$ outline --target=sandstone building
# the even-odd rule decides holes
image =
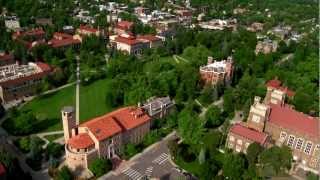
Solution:
[[[279,146],[286,145],[292,149],[293,157],[294,161],[298,163],[301,168],[313,171],[317,173],[320,167],[320,123],[318,119],[294,110],[293,107],[285,103],[285,97],[294,93],[286,88],[280,88],[270,87],[277,82],[279,86],[281,82],[277,80],[272,80],[267,83],[268,89],[266,97],[263,103],[260,97],[255,97],[254,103],[250,108],[248,119],[246,123],[236,124],[232,126],[227,137],[226,146],[238,152],[242,152],[246,153],[246,149],[252,142],[256,142],[265,147],[276,145]]]

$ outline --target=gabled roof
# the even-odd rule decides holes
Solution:
[[[85,31],[89,32],[94,33],[98,32],[100,30],[84,25],[80,25],[79,29]]]
[[[124,107],[99,117],[95,118],[80,125],[82,127],[87,127],[92,134],[99,140],[103,140],[107,138],[117,134],[123,131],[129,130],[139,126],[147,122],[152,119],[140,108],[130,107]]]
[[[129,21],[121,21],[117,23],[116,28],[123,29],[124,30],[128,30],[132,27],[134,23]]]
[[[121,43],[129,45],[133,45],[141,43],[144,43],[134,38],[128,38],[120,36],[119,36],[115,38],[115,42]]]
[[[235,124],[230,128],[230,132],[232,132],[232,133],[243,137],[247,139],[251,140],[260,144],[263,145],[265,144],[268,136],[266,133],[260,132],[256,130],[249,128],[240,124]]]
[[[140,35],[136,38],[139,39],[144,40],[152,42],[159,41],[161,41],[161,39],[153,35]]]
[[[305,114],[301,112],[299,112],[291,108],[287,105],[284,105],[270,104],[271,111],[270,112],[269,118],[269,122],[275,124],[284,128],[292,130],[292,131],[307,135],[311,137],[319,138],[320,136],[320,120]]]
[[[89,121],[82,124],[81,126],[83,127],[87,127],[91,133],[95,136],[96,139],[100,141],[117,134],[118,132],[119,134],[122,130],[121,128],[113,118],[108,115],[110,114],[106,114],[106,115],[95,118]]]

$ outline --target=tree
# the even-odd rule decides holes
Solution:
[[[230,153],[225,155],[225,158],[223,164],[223,168],[222,166],[224,176],[228,178],[228,179],[235,180],[241,179],[245,169],[245,159],[239,154],[234,154]]]
[[[222,124],[223,123],[223,119],[222,114],[220,108],[214,105],[210,107],[207,111],[205,115],[206,125],[207,128],[211,128],[216,127]]]
[[[223,97],[223,108],[224,110],[229,116],[234,114],[235,106],[234,107],[233,93],[232,95],[233,91],[230,87],[229,89],[226,90]]]
[[[179,114],[178,127],[178,131],[179,133],[186,143],[195,144],[199,143],[203,133],[203,124],[202,122],[194,112],[192,112],[192,109],[186,108]]]
[[[246,156],[248,161],[250,165],[254,165],[255,164],[260,153],[262,152],[263,148],[261,145],[255,142],[253,143],[251,143],[248,147]]]
[[[320,176],[319,178],[319,175],[317,175],[311,172],[308,172],[307,175],[307,180],[319,180]]]
[[[100,177],[101,176],[110,170],[111,170],[112,166],[111,161],[106,159],[98,158],[95,159],[89,164],[89,168],[92,173],[97,177]]]
[[[47,146],[46,149],[46,153],[47,157],[51,157],[58,158],[61,156],[63,148],[63,146],[57,143],[50,142]]]
[[[30,150],[30,138],[28,137],[22,137],[18,142],[19,144],[19,148],[24,152],[29,152]]]
[[[203,144],[207,151],[210,152],[214,152],[216,149],[220,144],[221,139],[222,135],[221,133],[217,131],[212,130],[204,134],[203,138],[202,139]]]
[[[176,140],[169,140],[168,143],[168,148],[170,152],[170,155],[175,158],[177,156],[178,152],[178,145]]]
[[[270,148],[263,151],[260,156],[260,161],[259,161],[262,166],[263,171],[274,172],[275,174],[273,175],[276,175],[283,171],[287,169],[288,171],[291,167],[292,157],[291,149],[289,147],[285,146],[280,147],[276,146],[274,146]]]
[[[71,172],[67,166],[63,166],[60,170],[57,175],[54,179],[57,180],[72,180],[73,178],[72,174],[71,173]]]

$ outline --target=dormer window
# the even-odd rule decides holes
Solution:
[[[304,140],[301,138],[298,139],[295,149],[296,148],[298,150],[302,149],[302,147]]]

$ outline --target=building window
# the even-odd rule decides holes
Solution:
[[[311,142],[307,142],[304,152],[307,154],[310,154],[311,150],[311,149],[313,145]]]
[[[234,143],[228,143],[228,147],[231,149],[232,149],[234,145],[232,144]]]
[[[297,141],[296,147],[294,147],[298,150],[301,150],[303,145],[304,140],[301,138],[300,137]]]
[[[254,122],[259,123],[260,121],[260,117],[256,115],[253,115],[252,120]]]
[[[237,144],[242,145],[242,141],[243,140],[239,139],[237,140]]]
[[[237,144],[236,148],[236,152],[240,152],[241,150],[241,146],[238,146]]]
[[[230,141],[234,141],[236,139],[232,136],[230,136],[229,139]]]
[[[284,140],[286,138],[287,134],[286,132],[281,132],[280,135],[280,139]]]
[[[295,139],[296,138],[292,135],[290,135],[288,140],[287,144],[289,147],[293,147]]]
[[[249,148],[247,147],[251,144],[247,142],[245,145],[246,148]]]

